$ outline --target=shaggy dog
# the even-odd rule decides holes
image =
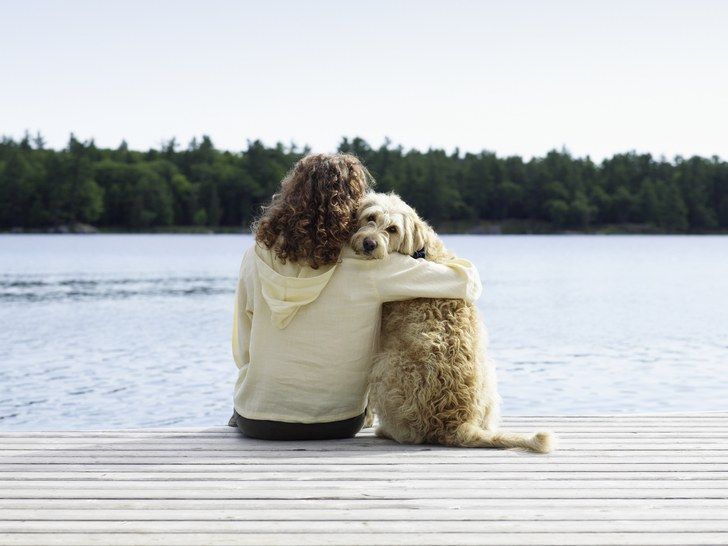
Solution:
[[[500,399],[497,390],[494,366],[485,354],[486,337],[475,306],[458,299],[423,299],[386,303],[382,312],[382,336],[380,353],[375,357],[371,380],[369,404],[380,420],[376,435],[403,443],[433,443],[451,446],[472,447],[521,448],[541,453],[551,451],[552,435],[548,431],[532,435],[497,431]],[[358,210],[358,231],[352,236],[351,245],[357,253],[371,259],[386,259],[389,253],[396,252],[441,263],[453,258],[431,227],[418,217],[415,211],[395,194],[370,193],[364,198]]]

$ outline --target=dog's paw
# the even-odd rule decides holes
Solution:
[[[556,445],[556,436],[552,432],[548,431],[542,431],[544,432],[539,432],[534,435],[533,440],[534,451],[541,453],[548,453],[555,449]]]
[[[383,439],[393,439],[392,437],[386,430],[383,426],[380,425],[375,428],[375,436],[376,436]]]
[[[375,415],[373,411],[368,408],[367,408],[365,412],[364,421],[362,427],[363,428],[370,428],[374,426],[375,420]]]

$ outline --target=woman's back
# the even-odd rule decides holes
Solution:
[[[373,354],[377,346],[382,303],[415,297],[446,297],[473,300],[479,295],[480,283],[476,269],[467,260],[454,260],[445,266],[393,253],[387,260],[365,260],[346,247],[338,263],[316,269],[278,260],[272,251],[256,246],[246,252],[241,268],[236,298],[233,350],[240,371],[235,390],[235,407],[238,414],[250,419],[305,423],[329,422],[350,418],[364,412]]]

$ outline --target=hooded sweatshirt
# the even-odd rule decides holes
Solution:
[[[381,260],[368,260],[358,256],[348,246],[344,249],[338,263],[313,269],[308,266],[290,262],[282,264],[270,250],[254,244],[244,255],[236,291],[232,342],[234,359],[239,371],[234,393],[234,406],[238,414],[249,419],[268,420],[296,423],[319,423],[349,419],[362,413],[366,409],[369,373],[378,343],[382,303],[424,297],[465,299],[473,303],[483,290],[477,270],[468,260],[455,259],[443,265],[394,253]]]

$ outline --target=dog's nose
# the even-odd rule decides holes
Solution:
[[[370,252],[376,248],[377,244],[376,242],[369,238],[365,238],[363,242],[363,248],[365,252]]]

